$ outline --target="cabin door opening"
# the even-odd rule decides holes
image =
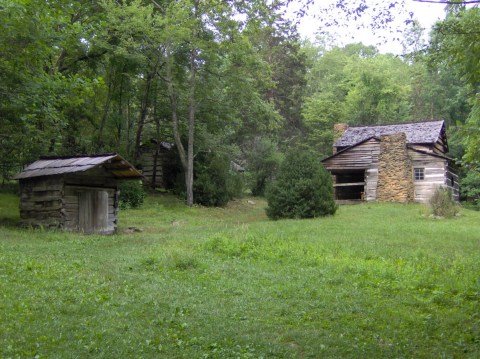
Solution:
[[[364,200],[365,186],[365,170],[358,170],[342,173],[337,173],[335,183],[334,185],[335,189],[335,200]]]
[[[104,233],[108,231],[108,192],[105,190],[83,190],[78,192],[78,203],[79,207],[78,216],[78,221],[79,231],[85,233]]]

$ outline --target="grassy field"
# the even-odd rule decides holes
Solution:
[[[425,210],[421,205],[370,204],[340,207],[335,217],[311,220],[270,222],[264,215],[265,202],[256,199],[235,201],[226,209],[187,208],[170,196],[149,197],[143,209],[121,211],[119,234],[112,236],[85,236],[67,233],[17,229],[18,201],[14,195],[0,194],[0,358],[364,358],[480,358],[480,213],[463,210],[461,217],[448,220],[433,220],[424,215]],[[133,226],[143,230],[139,232],[127,231]]]

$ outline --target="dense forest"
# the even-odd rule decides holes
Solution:
[[[297,20],[288,20],[284,10],[290,1],[242,0],[223,1],[115,0],[90,1],[1,0],[0,6],[0,177],[6,182],[24,165],[42,156],[69,155],[117,152],[136,165],[141,145],[153,139],[175,144],[180,171],[179,180],[188,204],[195,202],[195,186],[212,185],[213,177],[229,171],[232,159],[245,166],[248,189],[261,195],[287,148],[295,147],[314,153],[320,159],[331,154],[333,123],[342,122],[352,125],[397,123],[443,118],[447,125],[450,154],[459,164],[464,198],[475,201],[480,197],[480,62],[480,9],[477,5],[445,5],[445,19],[435,24],[428,43],[422,41],[422,30],[414,20],[408,23],[400,36],[405,50],[403,55],[382,54],[374,47],[357,43],[340,47],[332,46],[326,37],[314,42],[301,39],[296,27],[303,13],[299,11]],[[344,9],[346,15],[361,15],[361,7]]]

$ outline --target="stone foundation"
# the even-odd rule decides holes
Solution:
[[[380,136],[380,152],[378,161],[378,181],[376,195],[377,201],[386,202],[410,202],[414,200],[414,188],[412,168],[411,162],[407,152],[406,141],[406,137],[405,133],[399,133],[397,134]]]

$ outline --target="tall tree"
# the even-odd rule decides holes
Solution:
[[[86,75],[85,61],[86,43],[100,15],[94,13],[95,5],[87,1],[70,2],[20,1],[5,0],[0,9],[0,21],[2,25],[0,32],[0,91],[2,95],[0,102],[0,125],[2,129],[1,142],[1,157],[4,162],[3,168],[9,167],[14,163],[26,163],[41,153],[57,154],[65,151],[67,129],[71,122],[71,115],[88,116],[84,108],[101,86],[101,80],[90,74]]]
[[[300,40],[294,24],[284,19],[280,10],[282,4],[274,1],[270,7],[271,15],[267,19],[266,26],[256,28],[248,34],[256,49],[270,68],[270,74],[273,85],[264,95],[267,100],[273,104],[283,120],[282,129],[279,134],[283,140],[290,141],[304,132],[304,126],[301,111],[304,95],[307,68],[305,55],[301,48]]]
[[[304,111],[305,122],[308,129],[306,139],[307,144],[324,155],[330,155],[333,138],[333,125],[337,122],[342,122],[354,125],[361,125],[400,122],[411,119],[410,115],[411,99],[410,73],[408,65],[393,56],[379,54],[375,48],[358,44],[351,44],[341,48],[335,48],[311,60],[312,64],[308,79],[308,96],[305,102]],[[316,52],[309,51],[310,55]]]
[[[475,166],[479,166],[480,150],[480,99],[478,95],[480,91],[480,69],[478,65],[478,60],[480,57],[480,34],[477,30],[480,26],[480,9],[478,5],[468,8],[462,5],[449,6],[449,12],[445,20],[437,23],[434,30],[432,44],[432,52],[434,57],[434,61],[443,68],[449,67],[455,71],[458,75],[468,86],[467,96],[471,110],[467,118],[463,134],[465,149],[465,153],[464,160],[471,165]]]

